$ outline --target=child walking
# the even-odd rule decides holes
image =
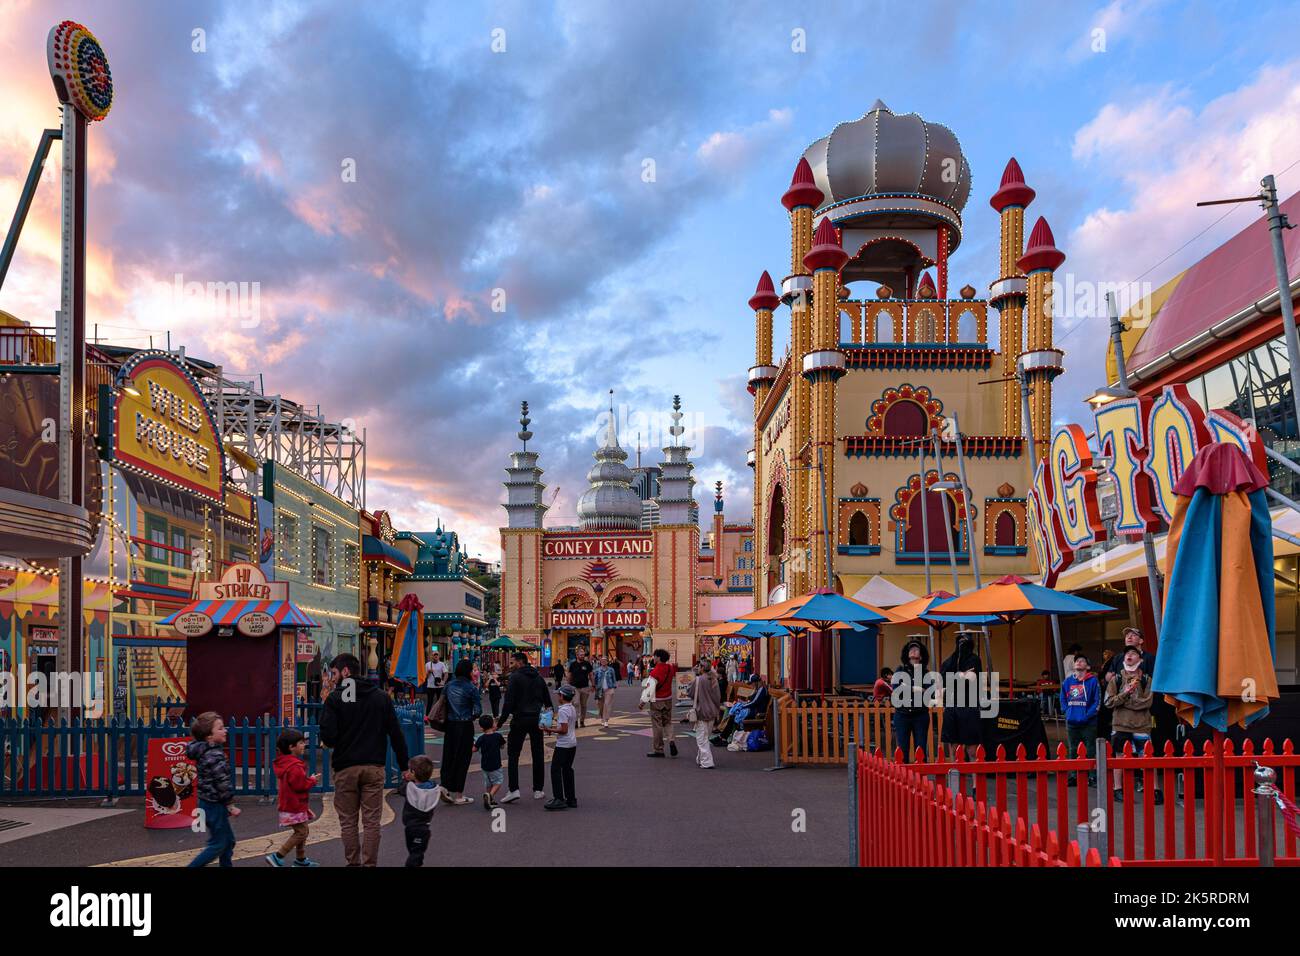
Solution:
[[[402,817],[408,854],[405,867],[422,867],[425,854],[429,845],[431,819],[440,802],[440,797],[444,792],[443,788],[432,782],[433,761],[425,755],[418,755],[411,758],[408,765],[409,769],[403,776],[406,781]]]
[[[543,806],[547,810],[563,810],[577,807],[573,766],[576,755],[578,714],[573,704],[577,691],[572,685],[564,684],[558,689],[561,702],[554,724],[545,731],[556,734],[557,738],[552,758],[551,777],[553,799]]]
[[[480,767],[483,773],[485,791],[483,795],[484,809],[491,810],[498,805],[495,798],[504,780],[501,757],[501,750],[504,744],[504,737],[495,730],[495,719],[491,716],[484,714],[479,717],[479,725],[483,732],[473,745],[473,749],[480,754]]]
[[[277,779],[279,820],[280,826],[292,828],[289,837],[279,850],[268,854],[265,858],[270,866],[281,867],[289,865],[287,858],[292,850],[295,854],[294,867],[318,867],[318,863],[307,857],[305,849],[309,832],[309,824],[315,817],[309,806],[310,792],[318,782],[317,776],[307,774],[303,756],[308,742],[301,731],[291,728],[282,731],[277,740],[278,755],[273,763],[273,770]]]
[[[227,738],[227,731],[222,720],[216,712],[208,711],[195,718],[191,725],[191,731],[194,741],[187,746],[186,755],[196,764],[198,803],[202,824],[209,836],[204,849],[190,862],[189,867],[202,867],[216,859],[222,867],[233,867],[233,852],[236,842],[230,820],[242,811],[235,805],[228,757],[224,748]]]

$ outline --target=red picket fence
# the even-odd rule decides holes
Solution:
[[[1017,817],[1014,821],[1006,809],[990,808],[983,801],[951,790],[920,771],[929,766],[887,761],[878,753],[860,755],[857,766],[858,866],[913,866],[1032,867],[1101,866],[1101,856],[1095,847],[1083,855],[1076,840],[1063,844],[1057,833]]]
[[[1021,746],[1012,760],[1000,746],[990,761],[979,748],[975,759],[925,762],[919,750],[905,766],[900,750],[890,762],[877,753],[858,755],[857,784],[859,858],[876,835],[868,828],[888,823],[905,845],[893,851],[908,860],[924,858],[913,835],[897,821],[934,812],[934,806],[971,819],[960,824],[967,828],[990,827],[1014,838],[1024,829],[1030,846],[1037,831],[1044,854],[1056,836],[1059,857],[1070,855],[1065,841],[1082,823],[1089,826],[1089,842],[1101,855],[1126,866],[1258,866],[1256,807],[1253,772],[1257,762],[1277,771],[1276,787],[1294,803],[1300,758],[1288,739],[1279,751],[1268,741],[1258,750],[1248,741],[1237,751],[1231,742],[1206,742],[1199,753],[1188,741],[1179,754],[1171,743],[1157,756],[1148,741],[1141,755],[1126,746],[1122,754],[1112,755],[1104,743],[1098,744],[1099,759],[1067,755],[1065,745],[1058,745],[1053,759],[1041,745],[1032,760]],[[1300,865],[1296,836],[1286,828],[1280,814],[1274,814],[1275,865]],[[1103,771],[1094,799],[1087,786],[1087,775]],[[1111,777],[1118,770],[1123,799],[1116,801]],[[949,792],[949,771],[956,772],[955,801]],[[879,818],[893,806],[903,816]],[[882,791],[881,775],[894,782]],[[1164,801],[1156,805],[1157,790]]]

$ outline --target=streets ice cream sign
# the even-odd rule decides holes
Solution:
[[[651,557],[653,553],[654,539],[651,533],[620,535],[548,536],[543,543],[543,559],[584,559],[618,557],[625,558]]]
[[[104,456],[125,468],[218,503],[223,501],[224,454],[210,408],[191,375],[164,352],[142,352],[133,357],[122,369],[115,389],[101,386],[101,415],[109,419],[101,422],[100,432],[105,438]]]

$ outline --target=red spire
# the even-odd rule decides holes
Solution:
[[[1045,218],[1039,217],[1030,235],[1024,255],[1017,261],[1017,267],[1026,274],[1033,271],[1045,269],[1051,271],[1057,269],[1065,260],[1066,256],[1055,247],[1052,232]]]
[[[1005,168],[998,191],[990,199],[991,206],[1000,213],[1007,207],[1013,205],[1027,207],[1035,197],[1035,191],[1026,185],[1021,169],[1016,159],[1012,157]]]
[[[765,270],[759,279],[755,294],[748,301],[749,306],[755,311],[765,309],[770,311],[776,309],[781,301],[775,292],[774,285],[769,273]]]
[[[782,204],[791,211],[800,206],[809,206],[815,208],[821,204],[824,198],[824,194],[816,185],[811,167],[806,158],[801,157],[792,178],[790,187],[782,197]]]
[[[937,289],[927,270],[922,276],[918,284],[916,296],[918,299],[925,298],[937,298]]]
[[[813,237],[813,245],[803,260],[805,267],[811,271],[828,268],[838,271],[850,257],[843,250],[838,233],[828,217],[822,217]]]

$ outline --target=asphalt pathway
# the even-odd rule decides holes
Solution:
[[[649,759],[649,718],[635,710],[634,689],[621,687],[615,716],[608,731],[592,717],[581,731],[575,767],[578,809],[555,812],[542,809],[551,794],[548,768],[545,800],[535,800],[526,788],[520,801],[490,814],[481,804],[482,776],[474,760],[467,791],[477,802],[456,807],[443,804],[433,817],[433,843],[425,865],[519,866],[588,865],[630,866],[839,865],[847,864],[848,820],[846,772],[842,769],[788,769],[771,773],[772,753],[737,753],[714,747],[717,768],[705,771],[694,766],[695,742],[680,724],[678,758]],[[123,799],[113,815],[95,815],[0,844],[0,866],[81,865],[183,866],[200,848],[202,837],[187,830],[144,830],[141,801]],[[243,812],[235,821],[237,866],[266,866],[262,856],[281,839],[274,806],[248,798],[238,801]],[[324,866],[343,866],[344,859],[331,799],[311,798],[318,816],[308,854]],[[379,864],[401,867],[406,856],[400,819],[401,797],[387,794]],[[96,807],[95,801],[23,803],[25,810]],[[437,761],[441,754],[441,736],[429,734],[425,750]],[[520,781],[529,788],[530,774],[525,768]]]

